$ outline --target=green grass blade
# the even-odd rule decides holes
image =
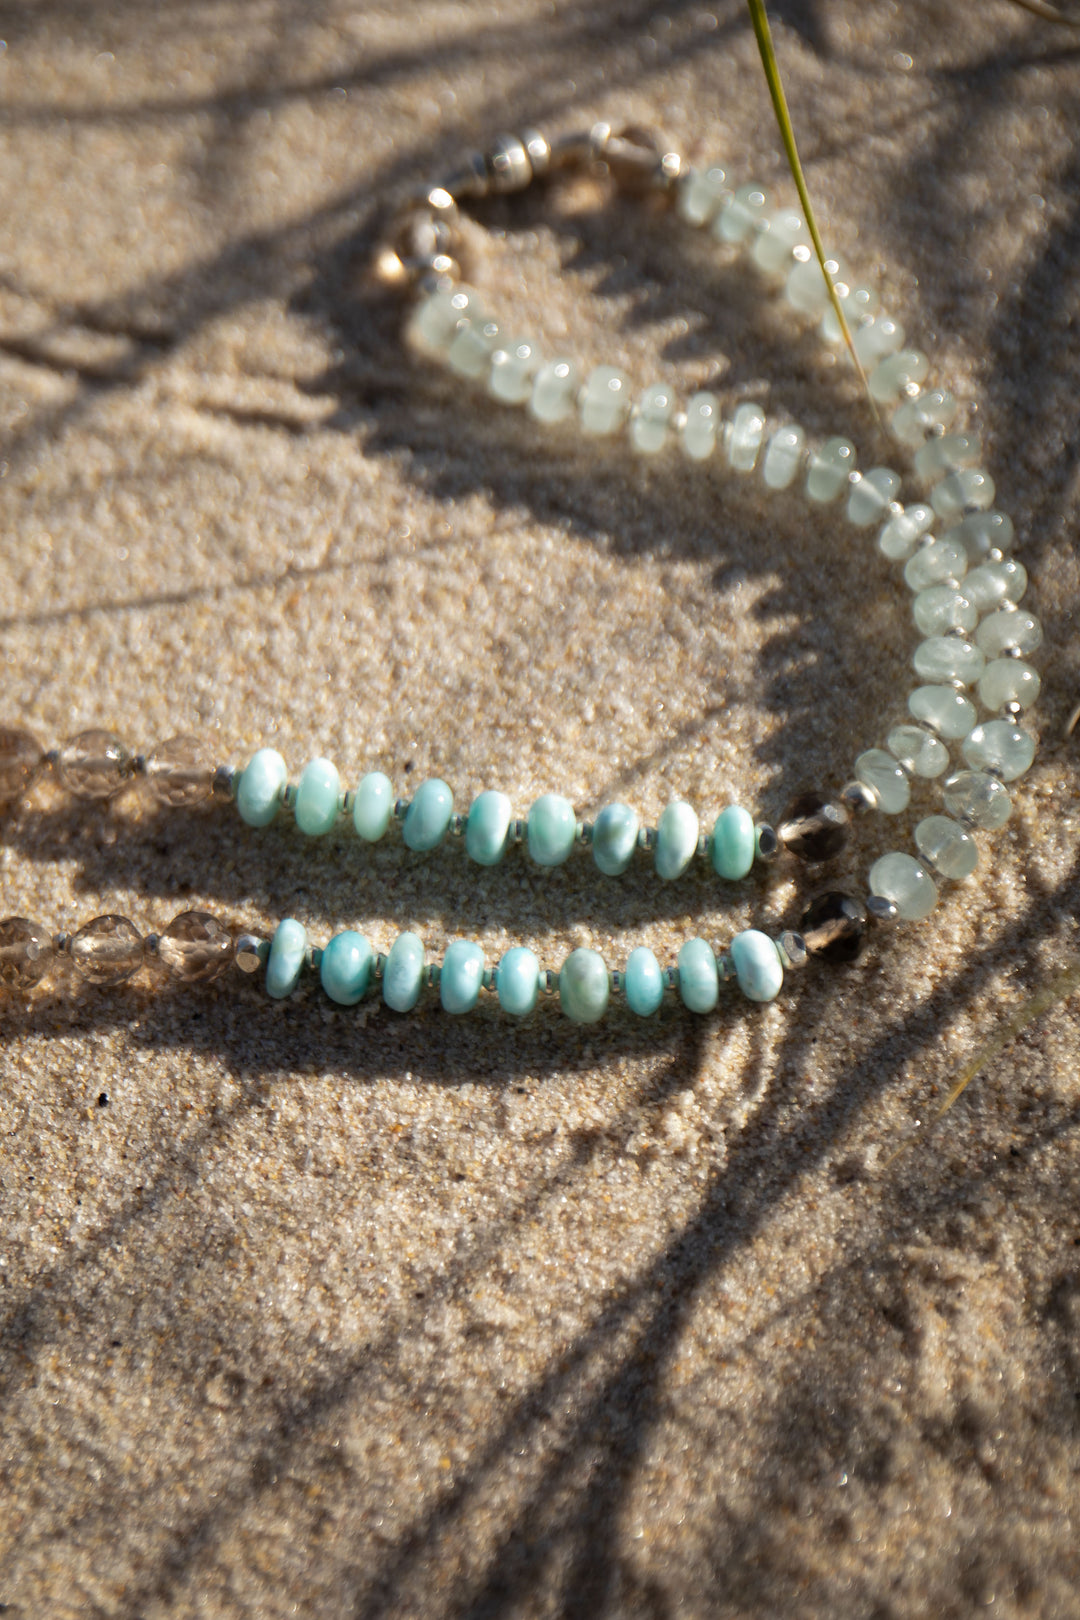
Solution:
[[[1012,0],[1019,6],[1044,20],[1059,24],[1063,26],[1075,29],[1080,29],[1080,19],[1074,18],[1065,14],[1044,0]]]

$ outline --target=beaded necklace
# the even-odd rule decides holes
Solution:
[[[648,460],[676,447],[689,461],[784,490],[801,481],[809,503],[841,505],[849,526],[872,533],[913,594],[916,685],[884,742],[856,756],[853,779],[837,792],[800,794],[774,828],[739,804],[720,807],[706,832],[694,807],[675,800],[649,828],[628,804],[608,804],[588,823],[562,795],[546,793],[519,817],[503,792],[486,790],[461,814],[445,781],[428,780],[407,800],[376,770],[346,790],[332,761],[314,758],[293,783],[280,752],[260,748],[242,769],[213,763],[193,737],[173,737],[147,754],[134,754],[107,730],[85,731],[49,751],[24,729],[0,730],[0,805],[18,800],[45,767],[77,798],[106,801],[140,778],[160,804],[183,809],[221,798],[253,829],[266,828],[287,810],[307,837],[323,837],[344,817],[364,844],[379,842],[395,824],[407,849],[428,852],[451,837],[481,866],[494,866],[518,843],[539,867],[557,867],[585,848],[604,877],[617,878],[647,859],[663,881],[676,881],[697,861],[728,883],[785,854],[811,866],[830,860],[844,847],[852,815],[900,815],[919,780],[940,784],[943,808],[921,818],[913,832],[917,854],[887,849],[869,868],[866,898],[830,889],[806,906],[794,930],[741,930],[720,950],[703,937],[687,940],[666,969],[644,945],[614,970],[591,948],[574,949],[557,970],[544,967],[530,947],[516,946],[490,965],[479,942],[455,939],[438,962],[428,961],[420,936],[403,932],[385,955],[352,929],[315,948],[298,920],[285,918],[270,937],[234,933],[208,912],[187,911],[145,938],[124,916],[101,915],[72,932],[53,932],[25,917],[0,920],[0,985],[29,990],[64,960],[87,985],[114,986],[154,959],[179,981],[206,982],[235,967],[264,974],[267,994],[284,999],[311,973],[332,1002],[349,1007],[376,993],[395,1011],[411,1011],[429,988],[451,1015],[470,1011],[486,992],[510,1015],[526,1016],[546,992],[578,1023],[599,1020],[614,995],[644,1018],[675,996],[693,1013],[712,1011],[727,980],[754,1002],[775,1000],[787,972],[809,961],[851,961],[861,950],[868,925],[920,920],[938,904],[938,883],[966,879],[979,862],[976,834],[1002,827],[1012,810],[1008,786],[1031,766],[1035,744],[1018,722],[1037,698],[1041,680],[1026,658],[1042,641],[1040,622],[1020,605],[1027,580],[974,435],[956,431],[957,403],[928,379],[928,356],[905,345],[905,329],[833,259],[827,265],[871,394],[897,444],[909,453],[927,499],[901,505],[901,475],[886,466],[857,471],[855,446],[843,436],[812,444],[803,429],[744,401],[725,419],[716,395],[699,390],[680,408],[667,385],[655,384],[633,401],[627,376],[606,364],[582,377],[573,358],[542,355],[532,339],[505,333],[461,277],[458,208],[463,202],[574,172],[606,173],[624,190],[663,197],[681,221],[744,253],[771,289],[833,346],[843,339],[803,219],[752,183],[732,188],[721,168],[690,169],[646,132],[601,126],[550,144],[538,131],[506,137],[406,205],[378,257],[377,272],[413,298],[405,335],[413,349],[543,424],[574,420],[585,437],[626,436],[632,454]]]

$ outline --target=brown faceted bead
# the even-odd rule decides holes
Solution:
[[[15,799],[25,790],[44,757],[44,751],[35,737],[27,731],[13,728],[0,728],[0,805],[8,804]]]
[[[207,801],[211,797],[214,768],[206,756],[202,743],[195,737],[184,735],[165,740],[147,757],[145,764],[145,774],[154,797],[162,804],[177,808],[187,807]]]
[[[103,730],[87,730],[67,740],[59,750],[56,767],[60,781],[69,791],[82,798],[103,799],[112,797],[122,789],[130,774],[130,757],[127,749],[115,735]]]
[[[799,930],[808,951],[813,956],[832,962],[851,962],[860,954],[866,930],[866,913],[861,903],[853,897],[840,891],[829,891],[816,897],[801,917]]]
[[[230,933],[217,918],[204,912],[192,910],[178,915],[161,934],[158,943],[157,954],[172,976],[186,983],[207,982],[216,978],[229,968],[233,959],[233,942]]]
[[[111,986],[121,983],[137,970],[143,960],[142,938],[129,919],[119,915],[107,914],[93,919],[82,927],[71,939],[68,949],[77,972],[87,983],[99,986]]]
[[[46,972],[53,954],[51,936],[43,926],[24,918],[13,917],[0,920],[0,985],[12,988],[29,988],[38,982]]]
[[[820,862],[833,858],[845,847],[848,836],[849,813],[842,803],[815,792],[807,792],[797,797],[788,807],[776,831],[781,841],[796,857],[808,862]]]

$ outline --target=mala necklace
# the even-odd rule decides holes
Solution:
[[[152,959],[180,982],[208,982],[235,966],[251,974],[264,969],[267,994],[286,998],[311,973],[332,1001],[348,1007],[377,992],[392,1009],[409,1011],[429,987],[449,1014],[466,1013],[488,992],[512,1015],[529,1014],[545,991],[577,1022],[591,1023],[616,995],[641,1017],[676,995],[693,1012],[708,1013],[728,980],[755,1002],[775,999],[787,971],[814,959],[843,962],[859,954],[868,924],[922,919],[938,902],[938,882],[968,878],[979,861],[975,833],[1001,828],[1012,810],[1008,788],[1033,762],[1035,741],[1018,723],[1039,694],[1040,677],[1026,659],[1043,639],[1039,620],[1019,606],[1028,579],[1012,555],[1013,523],[997,509],[977,437],[953,430],[958,408],[950,393],[928,383],[929,358],[906,345],[904,328],[833,259],[827,265],[873,397],[927,497],[903,506],[900,474],[885,466],[859,472],[853,443],[839,436],[814,444],[798,424],[768,423],[763,408],[743,401],[726,420],[716,395],[698,391],[680,409],[667,385],[651,385],[635,402],[626,375],[605,364],[582,377],[573,358],[542,356],[532,339],[506,333],[461,278],[458,203],[569,173],[606,173],[625,190],[664,197],[682,222],[743,253],[801,321],[819,323],[826,343],[843,338],[802,218],[752,183],[732,189],[722,169],[690,170],[646,132],[599,126],[551,144],[536,131],[505,137],[405,208],[376,263],[379,274],[414,298],[405,333],[412,346],[502,402],[528,410],[542,424],[575,420],[583,436],[626,436],[633,454],[652,458],[674,445],[692,462],[760,478],[770,491],[801,483],[809,503],[838,503],[852,528],[872,533],[913,594],[916,684],[907,698],[908,715],[854,761],[854,777],[837,794],[803,793],[773,829],[741,805],[724,806],[706,833],[689,803],[671,802],[655,827],[642,826],[633,807],[615,802],[584,823],[566,798],[546,793],[519,818],[503,792],[484,791],[462,815],[446,782],[429,779],[406,801],[377,770],[346,791],[334,763],[315,758],[292,783],[282,755],[264,747],[241,769],[212,763],[196,738],[174,737],[146,755],[134,755],[109,731],[89,730],[48,751],[24,729],[0,730],[0,803],[11,803],[48,767],[77,798],[108,800],[138,777],[162,806],[186,809],[216,798],[232,802],[248,827],[265,829],[287,809],[304,835],[322,837],[344,817],[366,844],[381,840],[395,823],[408,850],[428,852],[448,837],[462,841],[468,859],[492,867],[517,843],[542,867],[559,866],[584,845],[602,874],[613,879],[644,858],[669,882],[703,861],[719,879],[735,882],[784,853],[809,864],[829,860],[844,847],[852,815],[903,813],[917,780],[939,783],[942,804],[914,827],[916,854],[888,849],[869,868],[866,898],[834,890],[818,896],[802,914],[797,931],[740,931],[719,952],[703,937],[687,941],[667,969],[643,946],[615,971],[593,949],[575,949],[556,972],[520,945],[489,966],[479,943],[455,939],[438,963],[427,960],[420,936],[403,932],[384,955],[353,929],[338,933],[320,950],[295,918],[281,921],[270,939],[233,932],[208,912],[187,911],[145,938],[127,918],[110,914],[57,934],[24,917],[0,920],[0,985],[29,989],[61,960],[87,985],[115,986]]]

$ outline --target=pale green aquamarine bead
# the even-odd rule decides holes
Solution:
[[[274,999],[285,999],[295,990],[306,961],[308,946],[308,936],[302,924],[292,918],[282,920],[275,929],[267,961],[265,986],[267,994]]]
[[[716,1006],[719,994],[719,973],[715,955],[707,940],[696,938],[685,942],[680,949],[677,960],[679,993],[685,1006],[692,1012],[707,1013]]]
[[[657,454],[665,447],[670,435],[670,425],[675,403],[672,390],[665,384],[653,384],[645,391],[631,420],[630,435],[632,446],[639,454],[650,455]]]
[[[465,837],[466,852],[473,861],[484,866],[493,866],[503,859],[507,846],[512,816],[512,803],[505,794],[491,789],[480,794],[471,806],[466,820]]]
[[[987,509],[993,505],[996,491],[993,479],[984,469],[970,468],[948,474],[930,491],[930,502],[939,516],[947,519],[958,516],[968,507]]]
[[[967,735],[977,721],[975,705],[962,693],[949,685],[928,685],[915,688],[908,697],[908,708],[913,717],[931,727],[938,735],[950,740],[959,740]]]
[[[901,479],[895,471],[881,466],[870,470],[851,483],[846,510],[848,520],[855,526],[868,527],[881,521],[900,489]]]
[[[539,995],[540,961],[529,947],[519,946],[513,948],[502,957],[495,971],[495,987],[502,1010],[517,1016],[525,1016],[534,1010]]]
[[[855,762],[855,774],[858,780],[871,789],[876,797],[878,807],[887,814],[898,814],[905,809],[910,799],[910,783],[906,773],[893,756],[880,749],[870,749],[859,755]]]
[[[982,564],[972,570],[964,582],[964,593],[980,612],[984,614],[1007,601],[1018,603],[1026,591],[1028,580],[1027,571],[1021,563],[1012,558],[1006,558],[999,562]]]
[[[716,165],[706,170],[689,169],[681,179],[678,188],[676,206],[679,216],[688,223],[696,227],[708,225],[713,220],[720,208],[732,195],[726,181],[725,171]]]
[[[416,852],[426,852],[436,847],[446,835],[453,813],[453,795],[448,785],[440,779],[429,779],[420,785],[405,814],[402,831],[403,840],[407,847]]]
[[[317,758],[306,765],[300,777],[294,808],[295,820],[301,831],[310,836],[322,836],[329,832],[336,824],[341,802],[341,789],[339,773],[331,761],[324,758]]]
[[[768,275],[786,274],[791,264],[794,248],[809,243],[809,236],[805,222],[799,213],[791,209],[781,209],[767,215],[752,245],[751,254],[753,261],[762,272]]]
[[[531,338],[519,337],[496,347],[491,356],[488,389],[493,397],[510,404],[525,404],[532,394],[536,377],[542,363],[540,352]]]
[[[1006,658],[995,660],[987,665],[978,683],[978,694],[985,707],[991,710],[998,710],[1008,703],[1016,702],[1026,709],[1034,705],[1041,689],[1041,681],[1036,669],[1019,659]]]
[[[948,813],[966,825],[990,831],[1000,828],[1008,820],[1013,803],[1007,789],[998,779],[983,772],[964,770],[947,779],[943,787],[943,800]]]
[[[834,437],[812,452],[806,482],[806,494],[810,500],[820,503],[827,503],[835,500],[848,485],[850,473],[855,470],[856,456],[854,447],[849,440],[841,437]]]
[[[483,982],[484,966],[484,952],[477,943],[465,940],[456,940],[447,945],[439,975],[440,1004],[447,1013],[458,1015],[471,1011],[478,1001]]]
[[[978,621],[978,612],[967,596],[953,585],[939,584],[928,587],[916,595],[913,602],[913,617],[917,628],[925,636],[944,635],[950,630],[973,631]]]
[[[939,682],[957,680],[966,685],[973,685],[985,667],[986,657],[980,648],[957,637],[946,636],[929,638],[918,645],[915,651],[913,661],[916,672],[924,681]]]
[[[903,920],[919,920],[929,915],[936,905],[939,894],[933,880],[917,860],[909,854],[893,851],[882,856],[871,867],[868,878],[868,886],[872,894],[890,901],[896,906],[898,915]]]
[[[760,930],[746,930],[735,935],[730,945],[730,954],[740,989],[747,998],[757,1002],[767,1002],[776,999],[783,984],[783,968],[775,942]]]
[[[1004,609],[990,614],[980,623],[975,636],[976,643],[987,658],[996,658],[1015,649],[1018,653],[1026,655],[1036,650],[1041,644],[1043,637],[1040,621],[1027,611]]]
[[[460,326],[448,348],[446,356],[448,366],[458,374],[473,380],[489,377],[493,354],[499,346],[501,333],[498,324],[481,313],[472,316]]]
[[[258,828],[268,826],[275,818],[280,808],[287,783],[287,767],[280,753],[270,748],[262,748],[255,753],[241,774],[235,795],[238,812],[247,825]]]
[[[608,876],[617,876],[623,873],[630,863],[637,844],[640,823],[637,812],[620,802],[602,807],[596,818],[592,833],[592,851],[595,864],[602,873]]]
[[[761,186],[751,183],[739,187],[717,212],[712,223],[712,233],[718,240],[734,244],[741,243],[756,233],[765,217],[770,201],[768,194]]]
[[[362,778],[357,788],[353,805],[353,823],[357,834],[367,842],[375,842],[385,836],[393,810],[393,787],[388,777],[383,772],[370,772]]]
[[[750,402],[738,405],[726,436],[726,450],[729,463],[734,471],[748,473],[754,470],[764,435],[765,416],[761,407]]]
[[[438,289],[420,303],[408,324],[407,336],[421,347],[442,355],[448,350],[462,323],[475,313],[479,307],[476,293],[471,289],[460,285],[449,289]]]
[[[1009,720],[998,719],[977,725],[963,741],[962,750],[965,760],[974,770],[986,772],[1007,783],[1020,777],[1029,769],[1034,759],[1035,743],[1032,737]]]
[[[913,592],[917,593],[935,585],[960,582],[966,576],[968,565],[967,554],[961,545],[947,537],[939,540],[934,539],[923,545],[911,556],[904,570],[905,582]]]
[[[686,409],[686,420],[681,433],[682,449],[691,461],[704,461],[714,453],[720,420],[719,401],[715,395],[707,391],[701,391],[691,396]]]
[[[591,436],[608,436],[617,432],[628,418],[631,403],[629,381],[625,374],[613,366],[601,365],[591,371],[581,391],[578,403],[580,421],[583,432]]]
[[[902,561],[911,557],[922,538],[932,526],[935,518],[932,508],[922,503],[917,503],[890,517],[884,524],[878,536],[878,546],[885,556],[895,561]]]
[[[902,723],[891,730],[887,739],[887,747],[908,772],[924,778],[933,779],[944,773],[949,763],[948,751],[940,740],[922,727]]]
[[[528,812],[527,825],[527,838],[530,855],[537,864],[546,867],[558,866],[567,860],[572,851],[577,833],[577,821],[574,806],[568,799],[556,794],[545,794],[535,801]]]
[[[721,811],[714,826],[710,844],[710,857],[714,869],[720,877],[735,882],[746,876],[752,868],[756,851],[756,828],[752,815],[741,806],[730,805]]]
[[[565,961],[559,973],[559,994],[562,1012],[574,1022],[589,1024],[599,1020],[607,1008],[610,991],[609,975],[602,957],[593,949],[577,948]]]
[[[361,1000],[371,983],[374,954],[369,941],[357,931],[347,930],[332,937],[323,951],[320,964],[320,980],[324,991],[332,1001],[341,1005],[354,1005]]]
[[[890,418],[890,426],[895,437],[910,448],[917,449],[931,433],[938,429],[947,429],[957,417],[958,405],[953,396],[945,390],[935,389],[904,400]]]
[[[664,993],[664,980],[662,971],[655,955],[649,948],[641,946],[632,951],[627,961],[624,976],[624,987],[627,1004],[636,1015],[643,1017],[651,1016],[661,1007]]]
[[[690,864],[696,852],[699,835],[699,818],[691,806],[683,801],[675,801],[666,806],[660,817],[655,848],[655,869],[661,879],[668,881],[678,878]]]
[[[397,1012],[411,1011],[419,1000],[425,976],[424,948],[422,939],[417,934],[406,932],[396,938],[386,959],[383,970],[382,991],[384,1003]]]
[[[949,472],[978,465],[982,455],[981,439],[976,434],[946,434],[928,439],[915,454],[914,463],[916,475],[925,483],[933,483]]]
[[[901,350],[881,360],[868,375],[868,387],[872,398],[880,404],[892,404],[898,401],[903,393],[913,385],[921,383],[929,370],[929,358],[919,350]]]
[[[871,371],[878,363],[902,348],[906,332],[902,325],[883,312],[866,321],[853,332],[853,345],[860,363],[866,371]]]
[[[527,408],[536,419],[549,424],[560,422],[573,415],[579,387],[579,371],[573,361],[562,357],[558,357],[542,365],[536,374]]]
[[[875,291],[865,287],[855,287],[842,293],[838,285],[837,293],[850,330],[854,330],[864,324],[867,317],[876,314],[880,301]],[[823,337],[829,344],[839,344],[843,339],[843,334],[830,303],[822,316],[820,329]]]
[[[934,815],[919,822],[914,833],[915,842],[923,861],[943,878],[958,881],[970,876],[978,864],[978,850],[974,838],[961,826],[949,817]]]
[[[790,486],[805,464],[806,435],[802,428],[794,425],[785,425],[772,435],[767,446],[762,465],[763,482],[771,489],[783,489]]]
[[[792,307],[817,320],[831,308],[827,285],[820,265],[812,249],[805,249],[805,258],[798,247],[794,252],[795,262],[788,275],[785,285],[785,296]],[[825,268],[833,285],[843,280],[844,272],[840,261],[830,256],[826,258]]]
[[[1005,554],[1009,552],[1014,544],[1015,532],[1013,523],[1007,514],[995,510],[983,511],[970,512],[948,531],[951,538],[964,546],[971,564],[982,562],[995,550]]]

